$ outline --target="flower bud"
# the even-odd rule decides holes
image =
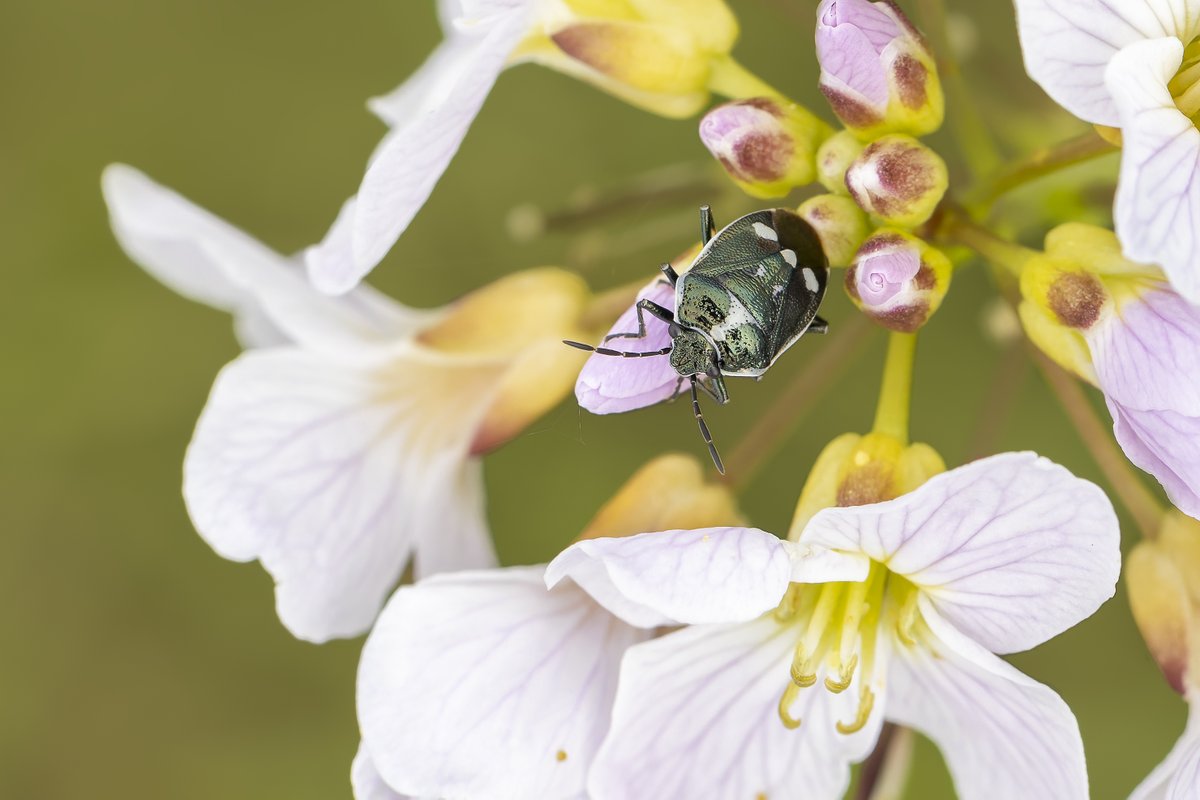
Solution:
[[[708,471],[695,457],[679,454],[665,454],[652,460],[639,469],[599,511],[589,523],[579,538],[619,537],[666,530],[745,525],[745,520],[738,508],[736,499],[727,486],[706,479]]]
[[[811,183],[815,177],[815,152],[819,143],[831,133],[828,126],[802,107],[783,101],[763,97],[726,103],[715,108],[702,119],[699,128],[701,141],[742,189],[752,196],[766,198],[783,196],[796,187]]]
[[[820,86],[836,114],[846,127],[867,138],[890,132],[902,132],[920,136],[936,130],[943,120],[944,102],[934,59],[921,35],[892,1],[870,2],[866,0],[823,0],[817,11],[816,48],[821,69]]]
[[[912,491],[935,475],[945,471],[945,465],[939,454],[926,444],[916,443],[909,445],[887,434],[875,433],[860,435],[848,433],[838,437],[828,444],[816,460],[799,498],[788,537],[794,541],[817,512],[827,507],[864,505],[885,501]]]
[[[869,144],[847,170],[844,182],[854,200],[867,212],[886,224],[908,228],[916,227],[929,219],[948,188],[948,173],[944,161],[933,151],[907,135],[893,134],[883,137]]]
[[[866,215],[851,198],[830,194],[825,194],[810,198],[800,205],[797,213],[812,226],[819,238],[830,265],[834,267],[848,267],[856,252],[871,231]]]
[[[939,306],[949,287],[952,269],[950,261],[944,254],[917,238],[896,230],[883,229],[873,234],[859,249],[845,277],[846,292],[860,309],[882,326],[896,332],[911,333],[923,326]]]
[[[1165,515],[1156,540],[1140,542],[1127,557],[1124,572],[1134,619],[1149,649],[1171,687],[1181,694],[1200,683],[1200,677],[1194,670],[1200,650],[1200,638],[1196,616],[1200,594],[1200,523],[1173,509]]]
[[[532,61],[587,81],[633,105],[663,116],[681,118],[696,114],[708,103],[710,75],[715,61],[728,55],[738,34],[737,20],[722,0],[567,0],[559,4],[549,4],[540,21],[540,30],[528,37],[513,55],[513,62]]]
[[[849,195],[846,183],[846,173],[851,164],[857,159],[864,149],[864,144],[850,131],[841,131],[826,139],[818,149],[816,159],[817,180],[830,192],[841,195]]]

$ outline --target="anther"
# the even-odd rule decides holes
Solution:
[[[789,711],[790,707],[798,695],[799,689],[796,685],[788,685],[785,689],[781,696],[778,707],[778,714],[784,726],[790,730],[796,730],[801,724],[803,719],[793,717]]]
[[[808,658],[800,658],[798,653],[797,659],[793,661],[790,670],[791,679],[794,685],[799,688],[806,688],[816,684],[817,676]]]
[[[870,687],[866,686],[862,690],[858,709],[856,717],[851,723],[847,724],[840,721],[836,723],[837,732],[847,735],[860,731],[866,724],[869,719],[874,704],[874,694]]]
[[[839,675],[837,680],[831,677],[827,676],[824,681],[825,687],[831,692],[837,694],[849,688],[853,678],[854,672],[858,663],[858,655],[854,654],[850,659],[839,671]]]

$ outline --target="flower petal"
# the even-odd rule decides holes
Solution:
[[[485,488],[482,462],[477,458],[469,458],[458,474],[450,476],[453,483],[449,490],[453,501],[441,508],[436,528],[416,538],[413,568],[417,580],[443,572],[494,566],[497,560],[487,523]]]
[[[629,649],[623,661],[611,730],[595,760],[588,782],[589,795],[597,800],[651,797],[661,800],[744,800],[757,797],[839,798],[848,786],[850,763],[867,755],[877,738],[883,715],[879,713],[860,731],[847,737],[835,731],[836,722],[855,718],[858,696],[855,687],[836,695],[818,686],[800,692],[789,713],[803,721],[799,729],[787,730],[778,714],[780,699],[791,681],[789,668],[797,638],[796,630],[767,616],[747,623],[690,627]]]
[[[467,438],[487,399],[488,369],[419,361],[414,354],[358,366],[289,348],[245,353],[220,373],[185,458],[184,495],[196,529],[220,555],[236,560],[259,559],[276,580],[280,620],[298,637],[316,641],[364,632],[403,569],[417,537],[465,538],[477,544],[462,554],[461,567],[492,561],[477,532],[485,530],[477,498],[460,499],[456,493],[465,480]],[[460,525],[472,534],[447,528]]]
[[[1113,2],[1109,0],[1015,0],[1020,38],[1027,72],[1054,100],[1075,115],[1089,122],[1113,126],[1121,125],[1121,119],[1105,84],[1105,69],[1117,52],[1126,46],[1143,40],[1170,36],[1190,41],[1200,24],[1194,0],[1136,0],[1132,2]]]
[[[345,233],[336,222],[324,241],[306,253],[310,278],[321,291],[338,295],[352,289],[388,252],[423,205],[454,156],[508,58],[526,32],[529,22],[527,4],[521,3],[517,8],[455,33],[462,41],[436,53],[417,75],[422,88],[397,104],[395,92],[386,106],[391,114],[410,100],[421,99],[420,110],[394,126],[376,150],[362,182]]]
[[[1129,260],[1162,265],[1174,288],[1192,302],[1200,302],[1200,244],[1195,237],[1200,225],[1200,131],[1176,106],[1167,85],[1182,61],[1183,44],[1175,38],[1166,38],[1135,43],[1115,55],[1107,72],[1108,86],[1120,115],[1123,151],[1114,212],[1117,232]]]
[[[576,396],[580,406],[595,414],[621,413],[667,400],[674,396],[682,386],[680,375],[671,367],[668,356],[634,359],[626,359],[592,354],[581,370],[576,385]],[[647,352],[660,350],[672,344],[667,324],[649,314],[643,314],[646,330],[645,338],[617,338],[606,343],[609,348],[631,352]],[[675,289],[662,279],[652,282],[638,294],[638,299],[648,299],[672,311],[675,306]],[[608,333],[636,333],[638,329],[636,306],[631,306],[615,323]]]
[[[725,527],[648,533],[620,538],[587,539],[571,545],[548,565],[545,576],[548,587],[569,577],[618,617],[637,627],[750,620],[776,607],[787,589],[792,569],[787,548],[778,537],[757,529]]]
[[[388,786],[379,774],[364,746],[361,742],[352,764],[351,773],[351,782],[355,800],[409,800],[407,796],[397,793]]]
[[[1144,290],[1137,299],[1122,304],[1119,314],[1111,317],[1104,323],[1094,326],[1087,336],[1100,386],[1105,394],[1127,407],[1200,412],[1200,308],[1165,288]]]
[[[1114,421],[1114,432],[1118,442],[1131,462],[1152,475],[1160,482],[1174,505],[1188,515],[1200,519],[1200,416],[1188,416],[1170,411],[1147,411],[1127,408],[1111,398],[1105,398]]]
[[[131,167],[114,163],[105,170],[102,183],[115,234],[125,251],[152,275],[183,296],[234,314],[239,335],[248,346],[264,346],[293,341],[328,350],[359,349],[410,334],[433,320],[437,313],[410,310],[367,287],[337,300],[318,293],[308,284],[296,260],[283,256]]]
[[[620,658],[626,648],[648,635],[617,621],[574,585],[546,591],[540,567],[447,574],[399,590],[388,603],[365,644],[358,679],[358,713],[365,746],[388,784],[411,794],[433,797],[566,798],[582,792],[590,762],[607,729]]]
[[[1200,785],[1200,713],[1195,712],[1196,697],[1189,699],[1190,709],[1186,728],[1167,756],[1136,788],[1128,800],[1194,800],[1196,787]]]
[[[1088,784],[1082,741],[1074,715],[1056,692],[1024,675],[942,620],[929,602],[922,602],[922,612],[935,637],[933,641],[912,646],[897,645],[891,665],[887,718],[925,734],[940,747],[954,780],[958,796],[964,800],[1006,800],[1019,797],[1087,800]]]
[[[1033,453],[1006,453],[977,461],[935,477],[914,491],[892,501],[866,506],[826,509],[815,516],[801,535],[800,542],[865,554],[918,585],[949,621],[993,652],[1015,652],[1028,649],[1088,617],[1113,594],[1120,566],[1118,523],[1110,502],[1099,488]]]

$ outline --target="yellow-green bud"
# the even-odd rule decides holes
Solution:
[[[886,225],[913,229],[929,219],[948,188],[948,172],[944,161],[936,153],[913,138],[902,134],[891,134],[868,144],[846,172],[845,183],[850,195],[867,212]]]
[[[881,229],[870,236],[858,251],[845,276],[846,291],[858,308],[883,327],[896,332],[911,333],[922,327],[939,307],[949,287],[952,269],[949,259],[938,250],[912,235],[894,229]]]
[[[830,265],[834,267],[846,267],[850,265],[857,251],[872,230],[866,215],[851,198],[832,194],[824,194],[810,198],[800,205],[797,213],[811,225],[819,237]]]
[[[762,198],[782,197],[796,187],[811,183],[815,176],[814,160],[816,148],[831,132],[828,126],[802,107],[782,100],[763,97],[725,103],[711,110],[700,122],[699,133],[702,142],[739,186],[750,195]]]
[[[817,180],[830,192],[848,196],[849,192],[846,186],[846,173],[851,164],[857,159],[864,149],[863,143],[849,131],[842,131],[826,139],[818,149],[816,159]]]

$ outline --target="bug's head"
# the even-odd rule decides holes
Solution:
[[[716,355],[713,347],[705,337],[697,331],[681,328],[674,335],[670,357],[670,363],[677,373],[684,376],[708,373],[714,369]]]

